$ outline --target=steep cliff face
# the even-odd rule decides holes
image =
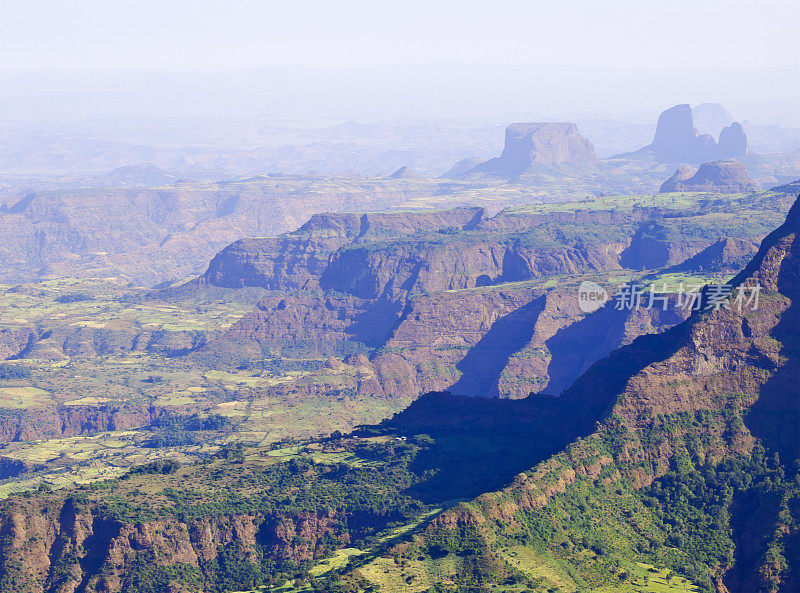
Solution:
[[[622,267],[638,270],[654,270],[666,266],[677,264],[699,253],[706,245],[705,241],[676,240],[664,239],[646,231],[641,231],[632,237],[631,244],[621,253],[620,260]]]
[[[708,135],[699,135],[694,125],[691,107],[687,104],[680,104],[664,111],[659,115],[656,131],[651,147],[657,160],[668,162],[691,162],[699,158],[704,159],[709,157],[711,153],[708,149],[713,138]],[[717,148],[715,142],[713,148]]]
[[[204,276],[205,280],[214,285],[227,287],[256,286],[274,289],[287,288],[302,288],[309,284],[316,284],[316,278],[324,268],[330,254],[353,240],[359,233],[362,218],[356,214],[317,214],[295,232],[278,238],[254,238],[238,240],[217,254],[211,262]]]
[[[314,559],[329,551],[331,546],[347,543],[350,534],[341,527],[347,524],[347,517],[333,511],[267,515],[255,514],[226,515],[177,521],[173,518],[158,518],[134,523],[121,521],[78,499],[50,496],[27,502],[17,501],[6,505],[0,517],[0,532],[3,538],[1,565],[0,590],[30,593],[76,593],[88,590],[111,593],[124,591],[135,582],[143,560],[152,568],[172,566],[173,585],[183,590],[215,590],[207,568],[231,547],[257,565],[263,555],[278,562],[298,564]]]
[[[758,247],[751,241],[726,237],[710,245],[696,255],[675,266],[675,271],[696,272],[711,272],[726,271],[735,272],[742,268],[752,257],[757,251]]]
[[[511,354],[521,347],[542,308],[546,290],[521,287],[517,288],[474,290],[416,296],[409,301],[403,314],[388,340],[375,351],[371,359],[382,391],[392,397],[407,397],[430,391],[445,389],[457,383],[465,371],[468,375],[455,390],[463,394],[497,397],[498,393],[489,389],[494,375],[495,381]],[[486,389],[475,390],[473,383],[484,385]]]
[[[745,156],[748,152],[747,135],[739,122],[734,122],[721,130],[719,137],[718,158],[724,160],[728,160]]]
[[[489,283],[526,280],[552,274],[574,273],[619,267],[617,259],[626,246],[630,225],[652,216],[644,210],[632,213],[592,212],[541,214],[501,213],[487,220],[481,208],[464,208],[449,211],[406,214],[364,214],[359,219],[334,215],[321,215],[297,231],[275,239],[245,239],[232,244],[213,259],[202,281],[213,285],[229,287],[255,286],[275,290],[330,290],[344,292],[363,299],[396,298],[402,293],[470,288]],[[608,239],[565,239],[562,227],[576,225],[582,228],[605,224],[612,225]]]
[[[636,311],[628,315],[597,311],[584,323],[573,291],[537,290],[516,283],[591,273],[612,273],[623,269],[654,270],[676,265],[695,256],[730,232],[722,244],[691,263],[696,267],[715,263],[734,271],[755,237],[744,220],[720,221],[644,208],[627,211],[534,212],[509,210],[487,219],[481,209],[409,214],[363,215],[357,227],[353,217],[342,224],[316,219],[315,228],[335,229],[333,240],[348,243],[334,251],[307,243],[308,232],[282,236],[287,246],[282,254],[261,259],[260,268],[274,270],[293,253],[302,252],[306,263],[298,262],[291,272],[269,272],[259,280],[249,275],[250,268],[220,256],[210,268],[205,283],[221,277],[232,286],[250,282],[279,289],[265,297],[256,310],[191,355],[205,364],[233,364],[261,359],[265,354],[317,356],[368,354],[375,379],[358,385],[362,394],[409,398],[429,390],[452,389],[456,392],[482,396],[524,397],[531,392],[559,393],[594,361],[641,334],[659,331],[683,319],[680,311]],[[562,335],[587,344],[575,359]],[[594,337],[587,341],[567,330],[576,321]]]
[[[233,364],[260,359],[266,354],[289,356],[343,356],[368,352],[382,343],[400,318],[403,304],[389,300],[370,301],[347,295],[318,293],[305,295],[276,295],[263,300],[254,311],[246,315],[220,336],[192,355],[195,359],[213,364]]]
[[[212,285],[230,287],[254,286],[277,290],[319,289],[319,280],[336,251],[354,243],[371,243],[389,236],[400,236],[433,229],[447,228],[464,229],[473,228],[484,216],[483,208],[458,208],[446,211],[410,213],[322,214],[315,215],[296,231],[277,238],[253,239],[242,239],[228,246],[213,259],[203,279]]]
[[[542,525],[550,525],[576,497],[580,500],[589,487],[597,498],[607,490],[619,497],[631,496],[625,490],[646,488],[672,468],[689,473],[694,468],[749,456],[758,443],[781,459],[786,472],[800,455],[796,431],[800,418],[797,386],[800,381],[800,352],[797,345],[798,307],[800,300],[800,198],[793,206],[784,225],[766,238],[750,264],[730,283],[733,288],[761,286],[759,307],[713,307],[662,333],[640,338],[595,364],[568,389],[558,404],[574,410],[574,427],[585,434],[561,452],[519,476],[503,492],[483,495],[472,503],[443,513],[429,529],[430,542],[441,541],[442,531],[474,529],[488,542],[496,542],[499,532],[516,539],[531,537],[541,543]],[[794,590],[799,568],[795,554],[798,532],[791,513],[798,511],[789,489],[781,503],[759,505],[733,501],[731,511],[733,556],[728,560],[717,557],[702,569],[683,566],[697,577],[731,592]],[[605,562],[599,555],[586,565],[579,555],[559,549],[553,541],[551,551],[589,578],[601,578],[595,570]],[[646,512],[632,520],[630,510],[615,519],[614,534],[625,534],[635,546]],[[539,531],[526,537],[526,526],[535,525]],[[757,524],[747,517],[758,514]]]
[[[449,389],[460,394],[483,397],[524,398],[532,392],[559,393],[596,360],[645,333],[658,332],[684,319],[688,311],[683,308],[614,310],[613,303],[588,315],[580,310],[574,289],[542,289],[521,284],[416,294],[401,302],[388,299],[368,300],[338,293],[301,296],[275,296],[265,300],[232,328],[193,355],[200,362],[236,364],[270,355],[332,356],[367,355],[362,364],[372,378],[357,385],[361,395],[411,399],[427,391]]]
[[[412,293],[462,289],[502,282],[524,281],[549,275],[583,273],[595,270],[620,268],[616,260],[624,247],[624,243],[612,241],[606,244],[589,245],[583,244],[556,246],[526,245],[524,239],[492,241],[480,236],[440,241],[437,236],[429,244],[423,239],[409,243],[388,245],[386,249],[353,247],[336,254],[320,279],[320,288],[343,292],[366,299],[375,299],[385,296],[397,298],[404,293]]]
[[[385,344],[376,351],[371,360],[382,388],[387,395],[408,397],[428,391],[448,390],[463,395],[483,397],[524,398],[533,393],[558,394],[594,362],[642,334],[660,331],[684,319],[687,311],[671,305],[666,312],[659,308],[615,311],[613,304],[588,315],[580,310],[574,291],[521,288],[494,289],[417,297],[411,300],[404,315]]]
[[[447,556],[450,577],[488,584],[515,575],[503,555],[511,545],[548,553],[535,557],[546,578],[551,578],[549,561],[568,568],[565,579],[585,577],[580,586],[618,584],[621,566],[616,547],[630,554],[626,559],[649,559],[659,532],[658,512],[648,510],[636,492],[657,482],[672,469],[677,476],[693,476],[697,467],[725,473],[720,461],[745,459],[762,444],[777,465],[768,484],[777,501],[762,499],[757,509],[733,493],[729,524],[711,525],[736,543],[731,560],[715,549],[712,561],[701,570],[690,546],[667,545],[659,561],[679,561],[678,570],[697,570],[733,593],[797,589],[795,502],[779,498],[792,461],[800,456],[796,435],[800,412],[796,391],[800,376],[800,353],[796,339],[800,293],[800,199],[781,228],[766,237],[753,260],[730,283],[731,288],[761,286],[759,306],[709,308],[661,333],[643,336],[592,365],[559,397],[536,396],[513,401],[429,393],[388,424],[411,436],[431,429],[435,442],[448,443],[455,458],[438,458],[435,448],[413,459],[422,480],[410,487],[409,474],[398,471],[397,451],[415,453],[390,438],[388,472],[357,464],[351,469],[303,460],[262,466],[251,459],[238,464],[202,465],[132,483],[121,481],[80,490],[16,497],[0,505],[0,591],[12,591],[21,582],[32,592],[125,591],[142,566],[166,572],[175,585],[210,591],[228,561],[294,566],[386,526],[392,519],[391,504],[412,489],[430,495],[481,485],[486,494],[441,513],[411,545],[435,560]],[[469,320],[465,341],[483,344],[474,386],[496,371],[494,352],[497,344],[526,345],[525,327],[538,325],[544,313],[554,318],[537,330],[555,337],[570,304],[546,293],[522,287],[494,287],[483,295],[481,315]],[[428,346],[436,334],[417,335],[402,323],[430,320],[455,307],[454,318],[441,320],[445,357],[461,337],[456,330],[457,293],[412,296],[387,342],[396,348]],[[588,354],[600,334],[586,324],[580,331]],[[790,553],[781,561],[765,547],[774,543]],[[758,494],[743,482],[727,485],[747,496]],[[366,497],[363,479],[382,474]],[[579,357],[568,363],[578,368],[591,364]],[[625,324],[645,323],[642,318],[625,317]],[[307,491],[316,480],[323,481],[320,489]],[[494,342],[492,327],[505,338]],[[557,342],[544,340],[552,352]],[[277,303],[269,312],[286,310]],[[270,506],[279,499],[286,507]],[[678,520],[669,529],[679,532]]]
[[[767,225],[776,224],[781,215],[773,216],[765,214],[765,220],[757,222],[759,229],[748,229],[753,220],[746,216],[736,215],[726,221],[711,214],[695,217],[666,217],[648,222],[639,226],[633,235],[629,245],[620,255],[620,263],[624,268],[639,269],[654,269],[679,265],[707,249],[712,249],[704,258],[723,247],[723,241],[734,241],[728,245],[730,257],[737,248],[733,246],[737,244],[743,249],[745,243],[758,244],[763,236],[769,231]]]
[[[148,406],[128,406],[120,407],[98,406],[44,406],[25,410],[0,410],[0,442],[25,441],[76,436],[114,430],[128,430],[148,425],[159,411]]]
[[[622,268],[651,269],[680,263],[720,239],[728,228],[717,229],[709,220],[684,214],[667,217],[659,209],[635,208],[631,211],[586,211],[542,213],[508,210],[487,219],[482,209],[460,209],[438,212],[398,214],[364,214],[356,221],[356,216],[320,215],[296,232],[273,239],[249,239],[236,242],[215,257],[201,282],[226,287],[253,286],[281,291],[324,290],[343,292],[362,299],[399,298],[402,294],[468,288],[490,284],[528,280],[550,275],[582,273]],[[729,238],[757,239],[761,237],[747,229],[745,220],[732,227]],[[691,234],[682,233],[683,226],[691,229]]]
[[[554,291],[548,294],[545,309],[537,320],[530,341],[510,357],[499,378],[498,391],[506,397],[525,397],[531,393],[559,395],[596,362],[615,350],[632,342],[640,336],[660,332],[686,319],[689,313],[686,308],[678,306],[675,298],[670,298],[665,307],[617,309],[613,301],[589,315],[581,312],[573,293]]]
[[[60,490],[15,494],[0,502],[0,593],[111,593],[191,591],[199,593],[220,593],[277,584],[307,570],[313,561],[349,545],[365,546],[365,538],[384,532],[392,521],[411,521],[426,509],[405,492],[418,477],[409,465],[418,447],[404,443],[337,439],[314,444],[313,451],[282,460],[250,450],[246,458],[230,461],[209,459],[206,463],[181,466],[160,461],[134,467],[124,476],[90,486],[71,486]]]

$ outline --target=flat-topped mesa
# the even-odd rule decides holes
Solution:
[[[747,138],[742,126],[737,122],[732,123],[721,131],[718,143],[711,134],[699,134],[694,124],[693,110],[689,104],[680,104],[664,111],[660,114],[655,135],[652,143],[636,153],[652,153],[652,157],[658,162],[673,163],[695,163],[736,158],[743,156],[747,153]]]
[[[585,163],[597,161],[594,147],[590,141],[578,133],[576,124],[569,122],[535,122],[510,124],[506,129],[504,150],[500,157],[492,159],[474,167],[467,173],[485,173],[503,176],[514,176],[522,174],[534,165],[553,166],[568,163]]]
[[[694,192],[739,193],[754,191],[756,187],[749,175],[746,167],[743,163],[735,161],[704,162],[692,176],[690,168],[683,166],[678,168],[673,176],[662,184],[659,193],[665,193],[685,191]]]

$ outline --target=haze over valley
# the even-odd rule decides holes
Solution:
[[[0,39],[0,593],[532,593],[768,593],[800,591],[800,70],[790,24],[800,15],[792,3],[682,2],[656,8],[612,1],[536,6],[503,0],[490,10],[475,3],[415,3],[393,10],[370,3],[183,2],[46,2],[8,7]]]

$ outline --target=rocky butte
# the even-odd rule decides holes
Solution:
[[[469,170],[467,174],[481,173],[506,177],[512,177],[522,174],[535,165],[555,166],[570,163],[588,163],[597,161],[594,147],[590,141],[578,133],[576,124],[569,122],[536,122],[534,123],[515,123],[508,126],[505,133],[505,145],[501,156],[482,163]]]
[[[746,167],[743,163],[736,161],[704,162],[695,173],[690,166],[680,166],[671,178],[665,181],[660,188],[659,193],[664,193],[684,191],[694,192],[739,193],[754,191],[756,187],[749,175]]]
[[[711,134],[700,134],[695,127],[692,107],[688,104],[680,104],[666,110],[660,114],[655,135],[652,143],[646,147],[623,156],[638,157],[649,157],[658,162],[669,163],[700,163],[708,161],[736,158],[744,156],[748,151],[746,134],[739,122],[734,122],[721,130],[718,142]]]

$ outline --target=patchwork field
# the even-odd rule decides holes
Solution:
[[[269,368],[210,370],[173,353],[183,347],[190,347],[226,329],[252,308],[252,301],[229,295],[160,301],[146,298],[150,291],[133,286],[118,278],[98,279],[61,279],[32,284],[0,286],[0,352],[7,360],[0,364],[0,412],[14,414],[68,408],[76,418],[127,409],[143,417],[195,416],[200,419],[225,418],[226,430],[187,431],[183,425],[154,429],[137,427],[57,438],[43,438],[0,444],[0,457],[28,464],[34,471],[0,479],[0,496],[19,490],[90,482],[120,475],[133,465],[168,457],[188,462],[206,457],[232,441],[264,446],[275,442],[307,437],[323,432],[345,430],[357,423],[376,421],[402,408],[404,401],[361,401],[353,390],[364,369],[339,363],[327,369],[325,359],[273,360]],[[292,387],[300,381],[307,387],[301,395]],[[270,388],[283,388],[277,395]],[[349,396],[329,394],[351,392]]]

